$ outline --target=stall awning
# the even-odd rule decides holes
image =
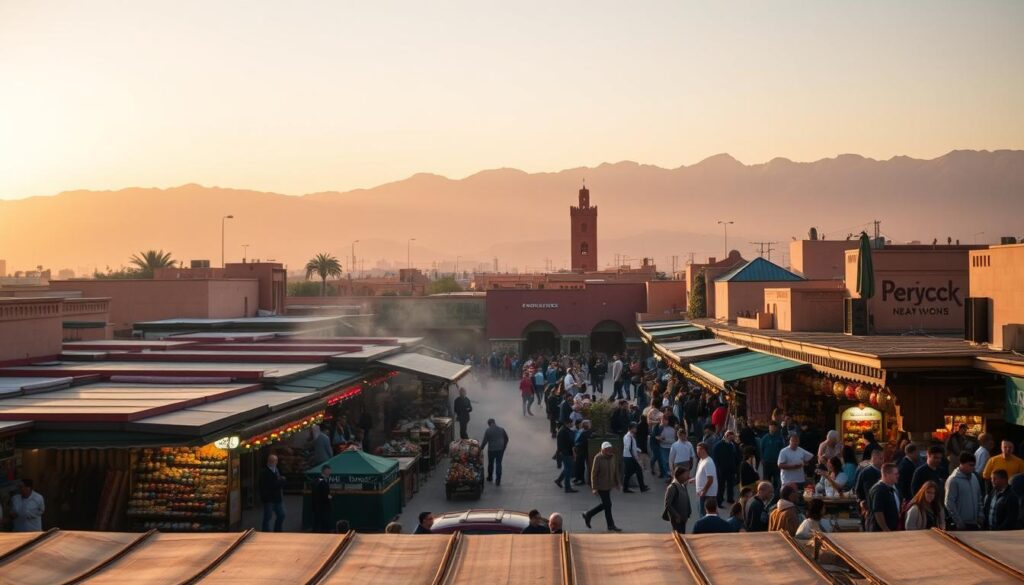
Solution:
[[[719,342],[712,345],[692,348],[684,351],[676,351],[671,353],[679,364],[701,361],[706,361],[731,355],[744,353],[748,352],[747,348],[737,345],[723,342]]]
[[[650,332],[669,328],[673,328],[681,326],[689,325],[689,322],[684,320],[673,320],[671,321],[665,321],[645,322],[637,323],[638,327],[645,331]]]
[[[880,533],[836,533],[820,535],[821,542],[826,549],[832,551],[863,576],[873,581],[895,585],[944,582],[950,579],[950,567],[956,567],[956,581],[958,585],[990,585],[1020,583],[1013,572],[988,557],[977,555],[936,531],[906,531],[895,533],[893,538],[879,538]]]
[[[403,353],[376,360],[380,364],[395,369],[405,371],[441,381],[452,382],[456,381],[467,374],[470,370],[470,366],[468,366],[415,353]]]
[[[561,560],[561,538],[557,535],[528,535],[532,538],[523,538],[519,535],[494,534],[490,535],[468,535],[464,536],[454,555],[451,568],[444,583],[448,585],[478,585],[482,583],[499,583],[511,585],[553,585],[565,583],[564,569]]]
[[[715,338],[702,339],[682,341],[666,342],[658,344],[658,347],[671,352],[686,351],[703,347],[725,343],[720,340]]]
[[[362,376],[361,372],[346,370],[327,370],[318,373],[290,380],[285,383],[276,383],[275,388],[279,390],[293,392],[305,392],[314,391],[320,393],[327,393],[347,384],[357,382]]]
[[[806,365],[800,362],[767,354],[752,351],[736,355],[710,360],[697,362],[690,364],[691,370],[721,388],[728,383],[796,368]]]
[[[33,421],[22,421],[12,420],[10,421],[0,421],[0,435],[22,431],[32,428]]]
[[[446,553],[452,538],[448,535],[378,534],[354,534],[344,552],[320,583],[324,585],[349,585],[353,583],[367,583],[371,584],[398,583],[406,585],[431,585],[444,564]]]
[[[723,583],[744,581],[736,577],[740,575],[756,576],[753,580],[762,585],[775,585],[827,583],[833,582],[823,571],[793,546],[782,532],[758,532],[741,534],[710,534],[688,535],[682,538],[698,572],[706,583]]]
[[[654,340],[665,339],[691,333],[701,332],[703,330],[697,327],[689,325],[662,329],[646,332]]]
[[[577,585],[620,585],[624,583],[643,583],[649,585],[685,585],[698,583],[694,578],[676,541],[666,534],[631,534],[628,539],[614,534],[574,534],[568,538],[571,549],[573,575]]]
[[[1024,547],[1024,530],[1015,530],[1013,531],[981,532],[956,532],[947,534],[963,545],[1011,569],[1024,579],[1024,555],[1020,555]]]

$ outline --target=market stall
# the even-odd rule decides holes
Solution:
[[[1013,571],[1024,581],[1024,557],[1021,553],[1024,549],[1024,529],[1014,531],[984,532],[962,532],[944,533],[946,537],[953,538],[961,544],[982,555],[992,559]]]
[[[173,585],[189,582],[199,576],[203,569],[231,552],[247,535],[242,533],[191,534],[179,533],[154,533],[131,549],[131,553],[117,557],[107,564],[90,582],[98,584],[143,583],[150,585]]]
[[[1021,582],[1012,571],[986,556],[978,555],[935,531],[902,531],[890,537],[880,538],[878,533],[843,533],[819,534],[816,538],[816,544],[839,557],[863,578],[872,583],[885,583],[891,585],[946,582],[950,579],[950,567],[956,567],[955,578],[958,585],[995,585]]]
[[[309,583],[329,565],[349,535],[313,534],[290,534],[288,539],[275,538],[274,534],[255,532],[243,541],[243,545],[214,567],[202,580],[203,585],[272,585]]]
[[[347,519],[354,530],[381,530],[400,513],[402,505],[402,491],[399,475],[399,465],[398,460],[374,456],[357,450],[350,450],[335,456],[323,464],[331,467],[330,484],[333,516],[330,525],[341,519]],[[311,493],[307,491],[303,497],[303,526],[312,526],[312,508]],[[311,482],[321,475],[321,466],[319,465],[306,471],[306,476]]]
[[[404,585],[433,585],[444,567],[447,554],[455,535],[430,535],[354,534],[343,554],[320,581],[320,585],[349,585],[353,583],[379,584],[384,583],[400,583]]]
[[[445,585],[478,585],[482,583],[501,583],[511,585],[529,585],[561,584],[565,583],[565,566],[562,560],[562,538],[558,535],[533,535],[529,538],[523,538],[519,535],[494,534],[490,535],[464,535],[453,556],[451,566],[444,582]]]
[[[51,585],[55,583],[67,583],[102,566],[130,549],[136,542],[146,538],[148,534],[97,532],[57,532],[50,536],[36,541],[33,545],[6,559],[0,566],[0,580],[5,583],[16,583],[22,585]]]
[[[682,585],[698,583],[693,576],[677,542],[668,534],[634,534],[627,540],[616,534],[573,534],[569,535],[572,571],[576,585],[619,585],[626,582],[643,583],[647,585]]]
[[[755,575],[758,585],[779,585],[823,583],[832,583],[823,570],[812,562],[797,549],[793,540],[783,533],[777,532],[762,532],[764,533],[687,535],[681,539],[699,574],[705,583],[722,583],[735,580],[738,575]]]

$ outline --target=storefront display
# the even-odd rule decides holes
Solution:
[[[838,417],[838,426],[842,442],[848,445],[854,445],[856,451],[861,452],[867,444],[863,436],[865,432],[872,431],[878,439],[883,437],[883,415],[877,409],[862,405],[858,405],[844,409]]]
[[[184,447],[146,448],[133,452],[130,496],[127,513],[138,529],[158,529],[164,531],[215,531],[229,529],[229,494],[232,489],[230,452],[210,444],[200,448]]]

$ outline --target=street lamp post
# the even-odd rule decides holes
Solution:
[[[411,268],[411,242],[416,241],[416,238],[409,238],[407,241],[407,268]]]
[[[221,267],[224,268],[225,264],[225,251],[224,253],[225,245],[225,223],[227,219],[234,219],[233,215],[229,215],[231,214],[222,217],[222,242]]]
[[[729,253],[728,248],[728,238],[727,233],[728,225],[733,224],[735,221],[726,221],[720,220],[716,223],[723,225],[724,233],[724,258],[727,258]]]
[[[459,265],[461,258],[461,256],[457,256],[456,262],[455,265],[455,271],[456,279],[458,278],[459,270]]]
[[[247,259],[247,248],[251,245],[249,244],[242,244],[243,250],[243,263],[245,263]]]
[[[354,240],[351,245],[351,257],[350,274],[350,279],[353,272],[354,274],[356,263],[355,248],[355,244],[360,242],[360,240]]]

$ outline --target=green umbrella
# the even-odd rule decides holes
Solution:
[[[862,232],[859,241],[859,253],[857,269],[857,275],[856,290],[859,296],[864,299],[868,299],[872,298],[875,292],[874,283],[874,278],[870,240],[866,232]]]

